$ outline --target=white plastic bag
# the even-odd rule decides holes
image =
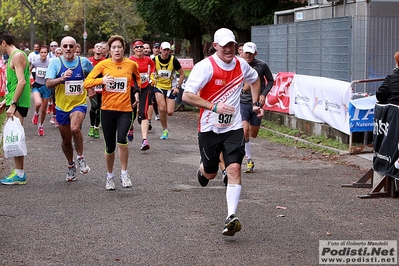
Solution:
[[[3,133],[3,148],[4,154],[6,158],[10,158],[20,156],[27,156],[27,149],[25,139],[25,134],[24,129],[20,122],[19,118],[14,116],[13,119],[9,118],[6,122]]]

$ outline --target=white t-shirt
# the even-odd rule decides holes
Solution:
[[[214,103],[223,102],[235,107],[236,112],[232,116],[214,113],[210,110],[201,109],[199,129],[200,132],[205,132],[212,131],[216,133],[223,133],[241,128],[242,128],[242,120],[240,112],[240,99],[243,82],[254,83],[258,78],[257,72],[242,58],[236,57],[229,63],[223,62],[215,53],[212,57],[219,68],[225,71],[232,71],[236,68],[237,60],[239,61],[242,74],[237,81],[232,80],[231,83],[226,84],[211,96],[212,99],[207,99]],[[202,90],[213,77],[213,66],[211,61],[208,57],[194,65],[187,81],[186,80],[184,91],[196,94]],[[220,87],[222,85],[219,84],[216,86]],[[222,83],[225,81],[221,80],[219,81]]]
[[[40,53],[36,54],[35,52],[31,52],[28,56],[28,59],[31,64],[36,61],[40,59]],[[32,69],[32,72],[35,72],[35,69]]]

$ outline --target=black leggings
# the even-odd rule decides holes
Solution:
[[[100,110],[102,102],[102,94],[100,93],[96,93],[96,96],[92,98],[90,98],[91,107],[89,115],[90,117],[90,125],[93,126],[98,127],[100,123]]]
[[[143,120],[149,119],[148,114],[148,106],[149,108],[152,92],[152,88],[149,84],[148,86],[142,89],[141,88],[140,98],[139,103],[140,101],[139,108],[139,115]]]
[[[111,154],[115,152],[116,147],[116,143],[123,145],[127,145],[127,134],[131,124],[132,124],[132,112],[111,111],[107,110],[101,110],[101,121],[102,127],[105,143],[105,151],[107,154]]]

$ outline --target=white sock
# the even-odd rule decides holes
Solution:
[[[108,180],[114,177],[114,173],[111,173],[107,172],[107,180]]]
[[[227,186],[226,193],[226,197],[228,212],[228,218],[231,214],[235,214],[238,204],[241,192],[241,190],[242,186],[238,184],[228,184]]]
[[[25,172],[23,169],[15,169],[16,173],[19,177],[23,177]]]
[[[252,158],[251,149],[251,144],[249,141],[245,143],[245,148],[246,158],[248,159]]]
[[[128,171],[126,170],[121,170],[121,175],[129,174],[128,173]]]

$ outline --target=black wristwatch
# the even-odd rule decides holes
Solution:
[[[260,102],[258,101],[259,102],[255,102],[251,105],[255,106],[260,107]]]
[[[181,89],[181,86],[179,85],[176,86],[177,89]]]
[[[17,106],[17,102],[13,101],[12,100],[11,105],[13,105]]]

